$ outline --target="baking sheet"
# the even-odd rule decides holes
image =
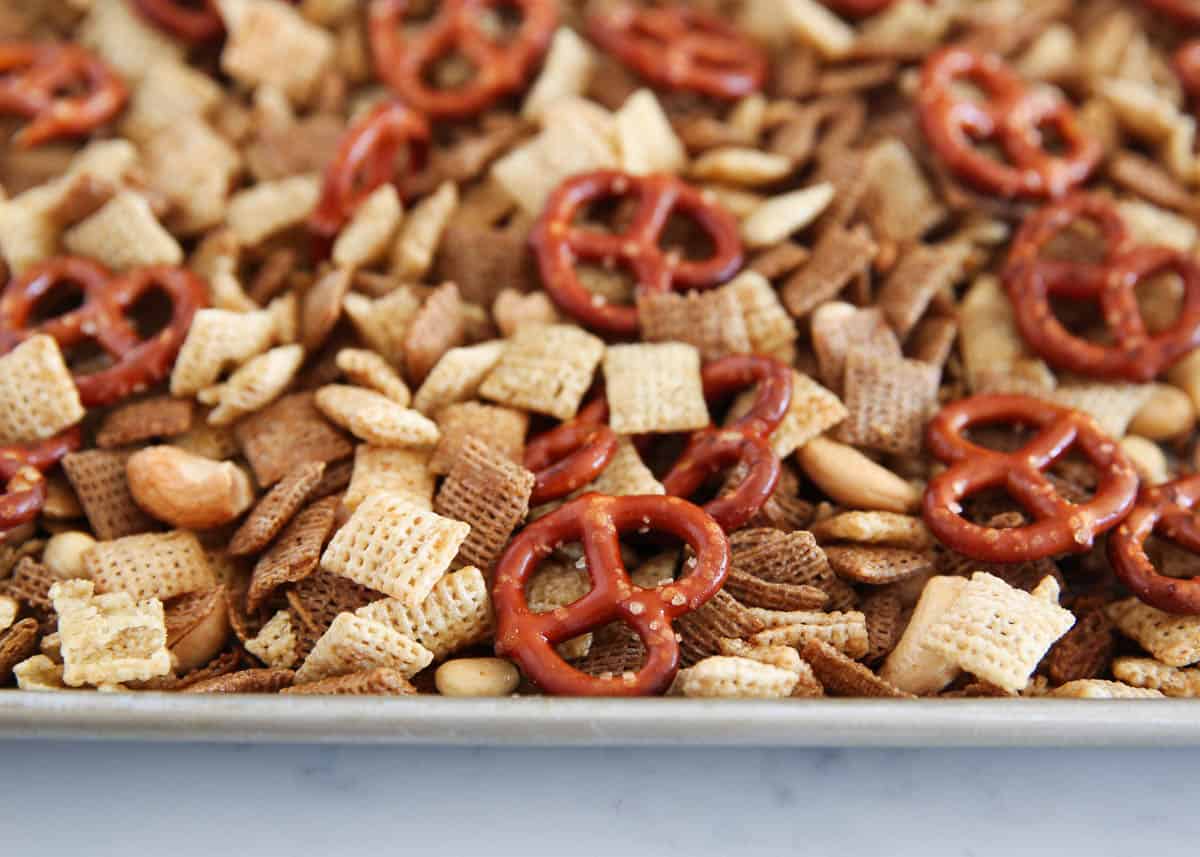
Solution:
[[[428,744],[511,746],[727,745],[760,746],[1143,746],[1200,745],[1200,705],[1189,700],[1111,701],[1065,700],[932,700],[710,701],[673,699],[613,700],[526,698],[476,700],[423,697],[392,699],[361,697],[298,698],[164,694],[45,693],[0,691],[0,737],[178,741]]]

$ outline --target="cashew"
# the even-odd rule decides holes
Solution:
[[[84,567],[83,555],[96,544],[96,540],[88,533],[77,531],[64,531],[51,537],[44,548],[42,562],[55,577],[64,580],[87,577]]]
[[[1134,417],[1129,426],[1129,432],[1156,441],[1177,437],[1191,431],[1196,421],[1196,408],[1188,394],[1179,388],[1166,384],[1155,384],[1150,397]]]
[[[445,662],[435,672],[435,682],[438,692],[445,696],[462,697],[486,697],[505,696],[515,692],[520,680],[519,672],[511,662],[498,658],[465,658]]]
[[[1170,479],[1167,457],[1159,445],[1148,439],[1137,435],[1128,435],[1120,441],[1121,449],[1131,461],[1141,480],[1147,484],[1154,485],[1165,483]]]
[[[228,608],[223,587],[217,587],[208,594],[201,608],[193,618],[193,623],[177,631],[168,642],[174,668],[179,673],[185,673],[209,663],[226,644],[230,629]]]
[[[141,508],[155,518],[182,529],[207,529],[230,522],[242,514],[254,502],[255,494],[248,475],[233,463],[212,461],[171,446],[158,446],[141,450],[130,457],[127,463],[127,478],[131,494]]]
[[[839,503],[852,508],[881,510],[901,513],[915,509],[920,501],[920,492],[912,485],[850,446],[819,436],[799,450],[797,454],[801,466],[810,479],[828,496]]]

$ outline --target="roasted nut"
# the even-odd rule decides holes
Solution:
[[[230,628],[228,607],[223,588],[218,587],[197,600],[198,607],[188,616],[189,622],[174,633],[168,641],[173,667],[177,673],[185,673],[209,663],[224,647],[228,639]]]
[[[810,479],[828,496],[839,503],[852,508],[904,512],[915,509],[920,501],[920,492],[912,485],[850,446],[819,436],[807,444],[796,453],[801,466]]]
[[[435,682],[438,692],[445,696],[460,697],[493,697],[509,695],[515,691],[520,681],[520,676],[516,667],[508,661],[500,658],[465,658],[445,662],[435,672]]]
[[[158,446],[141,450],[130,457],[127,463],[127,476],[130,492],[139,506],[153,517],[182,529],[207,529],[230,522],[247,510],[256,497],[248,475],[234,463],[213,461],[170,446]]]
[[[1189,395],[1177,387],[1166,384],[1154,384],[1151,396],[1134,417],[1129,426],[1129,432],[1156,441],[1177,437],[1192,430],[1196,421],[1196,409]]]
[[[55,577],[63,580],[86,577],[83,560],[83,555],[96,544],[96,540],[87,533],[79,531],[66,531],[52,536],[47,543],[43,553],[42,562]]]
[[[1166,455],[1159,445],[1144,437],[1133,435],[1128,435],[1120,441],[1121,449],[1131,461],[1141,480],[1146,484],[1155,485],[1167,482],[1170,478],[1169,466]]]

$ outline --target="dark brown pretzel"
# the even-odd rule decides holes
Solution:
[[[18,146],[32,147],[55,139],[85,135],[113,119],[123,108],[128,98],[127,87],[107,64],[83,48],[68,44],[0,43],[0,112],[27,117],[31,120],[14,138]],[[64,94],[72,87],[82,90],[79,94]]]

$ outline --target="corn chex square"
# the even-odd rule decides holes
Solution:
[[[471,530],[468,524],[443,517],[416,505],[401,495],[381,491],[364,500],[326,548],[321,560],[323,569],[417,606],[428,596],[434,585],[449,567]]]
[[[693,346],[680,343],[613,345],[605,353],[604,370],[611,428],[619,434],[625,435],[655,432],[664,433],[692,430],[708,426],[710,419],[701,379],[699,351]]]
[[[166,600],[175,596],[212,588],[218,582],[207,555],[195,534],[184,529],[166,533],[145,533],[97,543],[84,554],[83,561],[86,576],[93,580],[99,592],[125,592],[139,600],[154,598]]]
[[[1134,640],[1162,663],[1172,667],[1181,667],[1200,661],[1200,616],[1173,615],[1142,603],[1134,597],[1110,605],[1107,609],[1108,614],[1122,634]]]
[[[155,598],[137,602],[126,592],[95,596],[93,582],[85,580],[71,580],[55,584],[50,591],[58,617],[64,682],[70,686],[97,685],[149,679],[169,673],[171,668],[170,654],[166,648],[167,636],[162,603]]]
[[[349,613],[340,613],[318,641],[296,673],[296,683],[301,684],[335,676],[351,674],[380,667],[393,668],[409,678],[430,664],[434,654],[413,640],[399,633],[386,624]]]
[[[382,599],[357,610],[356,615],[384,623],[429,649],[438,660],[487,638],[492,633],[492,606],[487,580],[478,568],[469,566],[441,578],[426,599],[416,607],[395,598]]]
[[[56,342],[50,336],[36,335],[0,358],[0,445],[29,443],[48,438],[80,421],[85,413],[76,387]]]
[[[428,450],[396,449],[360,444],[356,450],[351,480],[343,501],[346,508],[353,511],[370,495],[383,491],[403,496],[415,505],[425,509],[431,509],[434,490],[434,476],[429,467],[430,454]]]
[[[517,331],[495,367],[486,377],[479,389],[481,397],[514,407],[541,413],[564,420],[574,417],[605,353],[605,345],[602,340],[577,327],[569,325],[546,325],[521,328]]]

